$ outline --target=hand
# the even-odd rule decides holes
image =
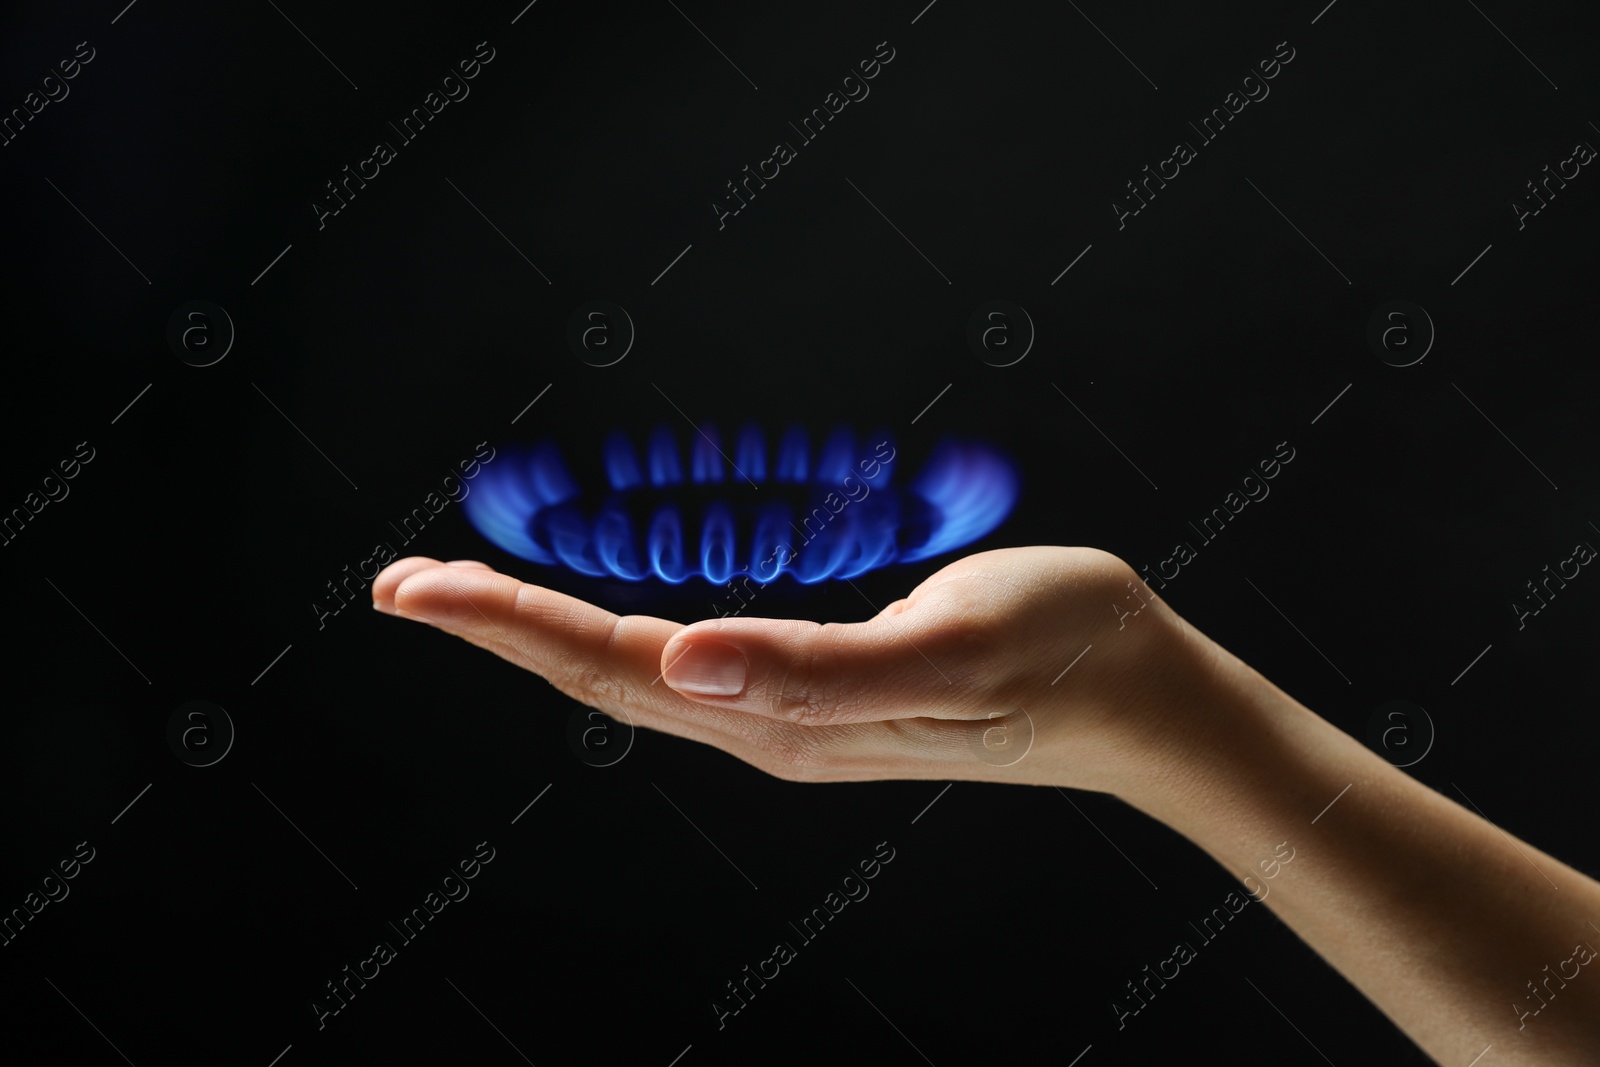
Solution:
[[[1120,560],[1096,550],[1042,547],[985,552],[954,562],[866,622],[842,625],[735,617],[689,624],[611,612],[471,563],[411,558],[392,563],[373,582],[374,606],[454,633],[550,680],[565,693],[614,717],[711,744],[775,775],[794,781],[955,778],[1067,786],[1113,793],[1204,848],[1271,909],[1441,1063],[1474,1062],[1489,1045],[1505,1063],[1591,1064],[1600,1045],[1600,981],[1576,982],[1546,1007],[1522,995],[1520,982],[1557,957],[1582,967],[1600,904],[1600,884],[1402,773],[1296,701],[1172,612]],[[1140,1012],[1132,999],[1112,1006],[1121,1027]],[[1292,865],[1263,858],[1302,855]]]
[[[615,718],[711,744],[778,777],[798,781],[959,778],[1056,785],[1123,793],[1152,778],[1154,764],[1182,750],[1166,716],[1179,686],[1179,637],[1190,630],[1117,557],[1088,548],[1037,547],[986,552],[955,561],[866,622],[839,624],[736,617],[683,624],[645,616],[620,617],[580,600],[497,573],[480,563],[409,558],[392,563],[373,582],[374,607],[447,630],[547,679],[562,692]]]

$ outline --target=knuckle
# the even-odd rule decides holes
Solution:
[[[836,672],[829,670],[826,652],[837,630],[837,624],[825,624],[802,644],[800,650],[784,663],[767,685],[768,710],[773,717],[791,722],[809,725],[829,725],[839,721],[842,715],[840,683]]]
[[[578,665],[564,676],[560,688],[575,699],[615,717],[612,710],[621,708],[626,702],[627,689],[624,683],[612,672],[599,664],[587,663]]]
[[[799,782],[813,782],[823,780],[832,763],[823,745],[799,732],[784,730],[773,733],[765,740],[764,749],[768,761],[767,771],[783,780]]]

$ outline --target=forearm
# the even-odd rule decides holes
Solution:
[[[1183,834],[1218,860],[1436,1060],[1465,1065],[1492,1043],[1496,1063],[1592,1064],[1600,1047],[1600,972],[1574,949],[1600,943],[1600,885],[1401,772],[1294,701],[1232,655],[1187,627],[1176,651],[1183,706],[1170,709],[1187,763],[1180,777],[1153,776],[1154,787],[1127,791],[1125,799]],[[1280,842],[1294,859],[1281,864]]]

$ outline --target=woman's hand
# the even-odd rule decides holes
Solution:
[[[683,624],[645,616],[620,617],[574,598],[494,572],[482,564],[409,558],[392,563],[373,583],[374,607],[454,633],[548,679],[562,692],[615,718],[708,743],[777,776],[791,780],[972,779],[1066,786],[1125,794],[1166,775],[1192,730],[1174,730],[1170,696],[1184,687],[1182,673],[1195,657],[1177,655],[1187,628],[1119,558],[1090,548],[1037,547],[986,552],[955,561],[866,622],[840,624],[736,617]]]
[[[1600,885],[1404,774],[1297,702],[1171,611],[1117,558],[1088,548],[1025,548],[982,553],[952,563],[867,622],[844,625],[734,617],[688,625],[642,616],[619,617],[584,602],[494,572],[481,564],[411,558],[393,563],[373,581],[374,606],[455,633],[533,672],[610,716],[714,745],[774,775],[798,781],[957,778],[1064,786],[1114,793],[1204,848],[1440,1063],[1476,1063],[1492,1047],[1494,1064],[1593,1065],[1600,1045],[1600,978],[1549,977],[1551,959],[1582,968],[1600,943]],[[1120,1028],[1144,1009],[1131,999],[1113,1006]]]

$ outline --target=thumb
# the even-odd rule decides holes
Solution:
[[[918,716],[975,719],[984,717],[983,669],[972,641],[947,621],[923,621],[913,610],[848,624],[750,618],[727,618],[692,624],[674,634],[662,649],[661,666],[664,683],[684,697],[706,705],[740,710],[792,722],[820,726]]]

